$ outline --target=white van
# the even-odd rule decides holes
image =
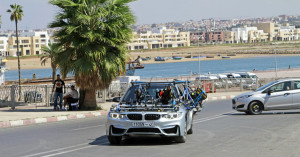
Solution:
[[[201,75],[198,77],[196,77],[196,80],[203,80],[210,81],[214,81],[214,86],[215,84],[216,88],[221,88],[222,86],[222,84],[217,76],[213,75]]]
[[[255,82],[256,84],[256,81],[258,78],[256,74],[255,73],[247,72],[240,72],[236,73],[238,74],[247,81],[245,82],[250,84]]]
[[[235,73],[229,73],[225,75],[233,82],[233,85],[234,83],[237,87],[238,85],[239,87],[240,81],[242,78],[239,74]],[[242,80],[242,83],[246,83],[246,81],[244,80]]]

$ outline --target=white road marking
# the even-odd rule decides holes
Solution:
[[[226,112],[228,113],[224,113],[212,116],[199,119],[196,119],[192,122],[196,124],[197,123],[199,123],[211,120],[220,118],[228,116],[228,115],[225,114],[230,114],[234,112]]]
[[[84,144],[80,144],[72,146],[61,148],[48,151],[38,153],[24,156],[22,157],[27,157],[40,156],[40,155],[50,153],[59,151],[72,148],[74,147],[78,147],[83,146],[88,144],[86,143],[82,143]]]
[[[84,148],[80,146],[84,146],[86,145],[91,146],[96,146],[94,145],[88,145],[87,143],[83,143],[81,144],[80,144],[72,146],[62,148],[50,150],[51,151],[47,151],[34,154],[23,156],[21,157],[29,157],[40,156],[46,154],[52,153],[65,150],[74,148],[78,149],[78,147]],[[100,140],[100,143],[98,144],[104,144],[108,142],[101,140]]]
[[[92,147],[98,146],[96,145],[89,145],[87,146],[78,148],[70,150],[57,153],[53,154],[45,155],[47,156],[41,156],[44,157],[50,157],[59,155],[68,153],[80,150],[85,149]],[[101,144],[108,144],[108,142],[104,142],[102,143],[98,143]]]
[[[94,128],[102,126],[106,126],[104,125],[95,125],[97,126],[85,127],[76,129],[72,129],[72,131],[84,130],[85,129]]]
[[[227,117],[229,115],[222,115],[224,116],[213,117],[213,118],[206,119],[199,121],[193,123],[195,124],[207,121],[216,119],[224,117]]]

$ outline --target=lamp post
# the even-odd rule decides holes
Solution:
[[[199,52],[198,60],[199,70],[198,68],[199,72],[198,70],[199,76],[199,80],[200,78],[200,50],[199,43],[200,37],[198,37],[198,54]]]
[[[274,44],[275,49],[274,47],[275,59],[275,78],[277,78],[277,60],[276,47],[276,43],[272,43],[273,46]]]

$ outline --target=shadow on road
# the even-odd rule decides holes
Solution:
[[[151,146],[166,145],[177,144],[173,142],[171,138],[152,137],[130,137],[132,138],[127,137],[123,137],[122,141],[120,145],[110,145],[106,135],[104,136],[102,136],[94,140],[94,141],[88,144],[93,145],[97,145],[102,146],[106,145],[113,146]]]

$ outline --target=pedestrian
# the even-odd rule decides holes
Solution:
[[[59,96],[59,101],[60,111],[62,108],[62,103],[63,97],[63,93],[65,93],[65,85],[64,81],[60,79],[60,75],[58,73],[57,78],[53,83],[53,85],[52,94],[54,92],[54,105],[54,110],[58,110],[57,105],[57,101]],[[54,87],[55,89],[55,93],[54,91]],[[64,90],[63,88],[64,86]]]
[[[290,66],[289,64],[289,68],[290,70]]]
[[[71,91],[66,94],[67,95],[63,97],[64,103],[64,109],[66,106],[68,102],[69,105],[69,110],[76,110],[77,108],[78,96],[78,92],[79,91],[75,90],[75,86],[73,85],[71,85]],[[71,105],[74,104],[75,104],[76,102],[76,105]]]

